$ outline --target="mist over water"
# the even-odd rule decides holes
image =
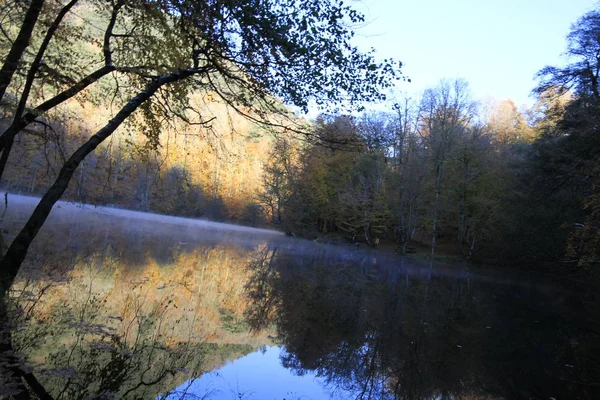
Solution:
[[[110,398],[319,399],[323,398],[414,399],[599,398],[600,371],[594,355],[600,353],[598,297],[592,289],[537,277],[533,284],[527,275],[501,275],[466,265],[435,265],[429,280],[429,266],[370,249],[327,245],[287,237],[279,232],[60,201],[34,243],[23,270],[11,293],[14,321],[13,341],[15,348],[55,398]],[[36,198],[12,195],[1,226],[9,241],[28,217],[36,203]]]
[[[179,225],[185,227],[194,227],[196,232],[198,230],[225,231],[233,231],[239,233],[245,233],[251,236],[259,236],[284,235],[277,231],[209,221],[205,220],[178,217],[141,212],[106,206],[100,206],[84,204],[70,201],[58,201],[54,207],[52,212],[52,216],[62,218],[69,216],[73,217],[98,216],[114,217],[109,219],[112,223],[117,218],[124,218],[136,223],[156,223],[154,228],[158,228],[163,224]],[[8,194],[8,205],[14,205],[21,213],[28,209],[32,210],[38,203],[40,199],[36,197]],[[3,201],[0,211],[3,213],[6,208]]]

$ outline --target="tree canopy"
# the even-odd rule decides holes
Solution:
[[[571,30],[567,36],[567,43],[565,55],[570,62],[565,67],[547,66],[539,71],[537,75],[540,79],[540,83],[536,89],[536,93],[540,94],[550,89],[555,88],[559,89],[561,94],[571,90],[580,97],[588,97],[596,101],[600,101],[598,82],[600,71],[600,11],[593,10],[583,16],[571,26]]]

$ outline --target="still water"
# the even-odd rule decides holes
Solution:
[[[423,265],[396,256],[371,250],[331,246],[289,238],[274,232],[104,208],[85,207],[63,203],[55,209],[28,256],[27,265],[12,293],[11,304],[13,314],[12,343],[26,365],[56,399],[301,399],[600,399],[600,315],[596,290],[583,283],[496,271],[492,272],[471,266]],[[33,204],[29,199],[14,197],[2,223],[9,238],[24,221]]]

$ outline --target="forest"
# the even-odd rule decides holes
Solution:
[[[574,23],[567,37],[566,50],[572,62],[563,68],[548,66],[540,69],[533,108],[518,108],[512,100],[472,99],[466,79],[444,80],[415,98],[397,92],[375,109],[358,105],[324,112],[313,122],[297,113],[309,104],[303,100],[295,110],[283,96],[248,97],[243,84],[232,94],[228,82],[215,81],[201,90],[183,85],[170,93],[161,93],[124,123],[122,135],[113,136],[81,161],[64,196],[83,203],[111,205],[137,210],[270,227],[308,238],[334,236],[339,241],[373,243],[377,236],[403,255],[440,244],[440,252],[472,261],[502,265],[541,266],[562,271],[592,271],[599,258],[598,205],[598,140],[595,133],[598,102],[598,61],[600,14],[593,10]],[[141,53],[143,31],[153,29],[140,21],[126,27],[128,5],[119,1],[109,10],[87,2],[74,2],[54,22],[49,4],[41,9],[38,23],[56,27],[51,36],[32,30],[32,45],[23,53],[18,72],[3,94],[1,182],[6,191],[41,196],[56,178],[64,162],[111,113],[143,77],[160,68],[156,52],[162,52],[168,44],[155,41]],[[386,84],[379,87],[371,87],[344,94],[357,100],[383,99]],[[6,24],[20,15],[7,2],[3,24],[15,30],[5,32],[3,48],[7,50],[18,25]],[[77,61],[66,68],[60,62],[68,55]],[[95,59],[104,59],[105,65],[92,72]],[[173,61],[182,54],[161,54]],[[131,28],[132,34],[114,32]],[[115,49],[106,50],[112,39]]]
[[[375,49],[363,51],[354,44],[354,27],[365,23],[365,16],[340,0],[26,0],[0,0],[0,183],[5,211],[0,217],[0,366],[8,384],[0,386],[18,398],[64,398],[85,393],[61,368],[51,371],[66,379],[63,390],[49,385],[47,370],[24,367],[14,346],[30,351],[29,358],[36,360],[36,330],[48,321],[65,321],[61,335],[76,337],[83,352],[111,358],[102,373],[123,380],[113,363],[129,363],[113,346],[127,348],[130,330],[122,324],[124,337],[108,332],[95,317],[116,318],[122,304],[101,290],[76,305],[69,290],[55,289],[54,284],[105,279],[85,270],[83,248],[106,269],[107,288],[125,298],[140,332],[148,320],[173,325],[184,319],[158,291],[173,287],[174,308],[196,295],[203,320],[187,321],[204,335],[193,343],[218,366],[237,353],[247,354],[268,343],[274,330],[291,351],[284,362],[296,371],[326,367],[313,364],[296,329],[320,298],[321,287],[308,279],[295,300],[287,289],[296,259],[262,243],[251,250],[262,262],[248,262],[246,254],[224,251],[215,245],[182,253],[186,231],[168,228],[177,249],[163,249],[160,262],[152,254],[162,239],[132,249],[143,268],[132,262],[128,273],[110,269],[127,259],[126,250],[110,217],[79,230],[79,221],[65,240],[48,233],[47,222],[61,206],[59,200],[271,229],[306,243],[336,245],[351,252],[363,251],[430,262],[428,279],[411,286],[392,271],[396,283],[370,283],[366,264],[377,265],[377,258],[361,257],[350,299],[378,309],[381,298],[360,297],[359,292],[386,294],[398,304],[395,316],[424,291],[422,309],[435,298],[429,291],[434,260],[444,258],[464,266],[491,266],[502,272],[534,271],[561,277],[597,278],[600,251],[600,8],[582,15],[566,33],[565,52],[568,62],[562,66],[539,66],[534,106],[518,107],[513,100],[474,99],[466,79],[440,77],[439,83],[414,96],[401,92],[398,85],[409,81],[399,60],[378,58]],[[469,315],[480,303],[459,296],[472,290],[469,275],[464,288],[448,279],[442,286],[454,303],[448,312]],[[168,339],[139,333],[133,347],[157,339],[171,367],[157,371],[162,378],[180,371],[168,350],[183,345],[178,332]],[[453,386],[441,377],[414,385],[415,398],[437,398],[435,386]],[[17,195],[36,196],[36,207],[24,217],[10,199]],[[371,320],[350,322],[368,339],[372,325],[387,325],[387,318],[372,315]],[[137,299],[114,277],[135,281],[136,272],[150,277],[135,287]],[[403,371],[382,378],[382,387],[394,383],[393,398],[399,397]],[[330,379],[345,385],[350,373],[331,361]],[[146,310],[133,304],[146,295],[148,279],[156,288],[148,289],[155,308]],[[423,316],[415,314],[409,331],[424,338]],[[188,342],[176,362],[203,364],[188,353]],[[124,396],[146,386],[142,372],[139,382],[124,390]],[[332,323],[344,338],[344,323],[334,311]],[[408,343],[394,357],[411,361]],[[218,333],[227,337],[224,349],[211,342]],[[98,381],[99,393],[112,393],[107,381]],[[144,235],[138,232],[122,234],[135,243]],[[329,265],[344,272],[344,258]],[[451,344],[439,339],[442,357]],[[485,386],[488,371],[473,379]],[[266,328],[257,339],[246,332]],[[59,300],[40,301],[47,291]],[[351,357],[365,349],[358,340]],[[397,335],[388,325],[381,335]],[[440,329],[450,326],[439,314]],[[42,286],[26,291],[31,280]],[[584,351],[577,347],[577,359],[585,359]],[[374,388],[372,370],[365,381]],[[497,391],[511,397],[512,387]],[[556,348],[569,349],[558,337]],[[154,344],[144,356],[153,359]],[[474,329],[469,322],[456,331]],[[327,266],[314,272],[321,279]],[[64,313],[80,312],[80,320]],[[83,327],[84,316],[95,322]],[[242,264],[255,268],[240,273]],[[149,312],[146,321],[135,313]],[[70,344],[58,335],[55,343]],[[93,376],[92,362],[84,372]],[[347,320],[356,310],[344,310]],[[315,293],[301,294],[314,285]],[[377,358],[385,355],[374,346]]]

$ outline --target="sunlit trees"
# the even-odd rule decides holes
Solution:
[[[383,99],[381,88],[390,84],[397,72],[397,64],[392,61],[376,62],[372,54],[363,54],[350,44],[353,33],[347,24],[363,21],[363,16],[337,0],[300,2],[292,0],[241,2],[237,0],[229,1],[145,3],[118,1],[110,9],[109,26],[120,31],[107,30],[104,36],[102,61],[108,66],[123,63],[133,74],[130,87],[118,94],[123,96],[122,107],[105,126],[93,135],[67,159],[55,182],[45,195],[24,228],[16,238],[0,263],[3,290],[7,290],[15,276],[31,242],[46,219],[53,205],[63,193],[80,163],[139,109],[149,140],[156,139],[162,121],[175,117],[195,123],[209,125],[211,115],[194,115],[187,100],[188,93],[193,90],[210,91],[234,109],[250,118],[270,123],[268,113],[284,113],[277,98],[305,109],[312,98],[318,106],[342,100],[353,102]],[[113,47],[123,51],[113,55]]]
[[[511,143],[528,142],[532,140],[534,134],[532,128],[528,126],[526,116],[521,112],[517,108],[512,100],[505,100],[493,104],[490,111],[489,119],[486,123],[487,129],[487,134],[503,145],[507,145]]]

